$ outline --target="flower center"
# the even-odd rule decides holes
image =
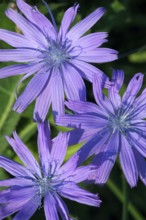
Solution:
[[[49,45],[48,49],[44,52],[43,53],[43,58],[49,66],[54,67],[55,67],[59,68],[61,64],[62,64],[66,61],[70,59],[69,52],[67,51],[69,46],[68,47],[68,43],[65,41],[64,43],[56,41],[52,41]]]
[[[57,173],[57,169],[59,162],[59,161],[53,159],[49,164],[49,170],[47,175],[46,175],[42,178],[37,178],[36,180],[36,184],[38,188],[39,186],[39,194],[42,198],[43,197],[50,191],[56,191],[57,189],[57,185],[60,183],[59,176]]]
[[[123,114],[116,114],[114,115],[113,115],[109,117],[109,121],[110,127],[111,127],[113,128],[113,132],[116,132],[114,131],[118,130],[123,133],[125,133],[126,130],[130,125],[129,115]]]
[[[51,185],[52,181],[52,176],[48,176],[42,179],[37,180],[37,183],[39,187],[39,195],[40,193],[41,197],[44,197],[45,196],[47,192],[56,190],[54,189],[52,183]]]

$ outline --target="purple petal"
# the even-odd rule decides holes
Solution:
[[[60,194],[64,197],[71,200],[76,201],[76,202],[88,205],[93,206],[99,207],[101,202],[98,197],[98,196],[91,193],[78,187],[77,185],[72,182],[73,183],[68,184],[64,185],[66,186],[60,187]]]
[[[144,106],[146,103],[146,89],[144,89],[140,96],[135,99],[134,103],[133,103],[136,108],[138,108]]]
[[[85,18],[79,22],[74,26],[73,26],[69,32],[68,31],[67,38],[68,38],[74,41],[78,39],[92,27],[102,16],[105,12],[104,8],[101,7],[97,9]]]
[[[102,90],[102,89],[104,86],[104,82],[103,78],[99,79],[98,78],[96,75],[94,75],[93,80],[93,89],[94,97],[98,105],[102,106],[104,103],[104,101],[106,98],[103,93]]]
[[[130,186],[132,187],[136,186],[138,178],[138,171],[135,158],[132,150],[130,145],[127,141],[125,137],[122,134],[121,141],[121,147],[119,156],[121,165],[126,178]]]
[[[21,84],[22,83],[27,79],[33,75],[35,73],[33,72],[34,73],[30,72],[26,74],[19,80],[18,84],[17,82],[16,91],[16,95],[17,95],[17,91],[19,87]],[[18,98],[17,96],[15,97]],[[40,69],[40,68],[39,67],[39,69]]]
[[[30,38],[32,42],[33,40],[33,44],[32,46],[33,48],[44,47],[48,45],[47,39],[46,38],[42,32],[36,27],[37,26],[28,21],[22,16],[14,10],[12,9],[8,9],[6,12],[6,16],[10,19],[21,29],[24,34],[28,39],[29,40]]]
[[[106,131],[106,128],[104,129],[98,133],[96,134],[86,143],[78,150],[76,154],[80,157],[79,158],[78,164],[80,164],[92,155],[105,144],[111,134],[111,130],[110,132],[108,128]]]
[[[21,203],[19,203],[15,204],[11,203],[9,204],[1,205],[0,208],[0,219],[2,219],[6,218],[6,217],[11,215],[19,210],[21,209],[19,208],[21,208],[23,204]]]
[[[53,115],[56,116],[58,114],[64,114],[64,91],[62,79],[61,75],[58,69],[54,70],[53,70],[52,74],[51,78],[52,76],[52,86],[53,90],[52,97],[52,105]]]
[[[23,205],[24,204],[27,202],[33,197],[37,194],[39,189],[35,187],[29,186],[23,187],[23,188],[20,186],[13,186],[9,192],[7,193],[5,193],[1,194],[1,204],[4,203],[12,203],[16,204],[19,203]]]
[[[100,117],[104,117],[104,112],[101,110],[100,109],[96,104],[90,102],[78,101],[73,101],[69,100],[68,102],[65,102],[66,106],[73,111],[77,113],[83,114],[86,113],[84,114],[100,115]]]
[[[122,102],[126,104],[127,103],[133,104],[132,103],[134,100],[136,96],[140,90],[142,86],[143,80],[143,74],[139,73],[135,74],[134,76],[129,83],[127,88],[123,96],[122,101]]]
[[[134,121],[134,124],[137,120],[138,122],[140,118],[142,119],[146,118],[146,113],[145,108],[146,110],[146,104],[145,104],[142,106],[140,105],[136,107],[133,105],[133,109],[131,109],[135,111],[131,112],[131,117],[135,119],[132,120],[132,125]]]
[[[47,115],[51,104],[52,98],[52,79],[51,76],[47,84],[39,96],[37,97],[34,111],[34,117],[35,121],[44,121]]]
[[[25,199],[21,201],[16,201],[15,204],[13,200],[13,203],[8,203],[0,206],[0,219],[4,219],[6,217],[11,215],[16,212],[20,210],[21,208],[29,199],[27,197],[26,201]]]
[[[89,50],[83,50],[77,58],[79,60],[86,61],[84,62],[97,63],[103,63],[112,61],[117,59],[117,51],[113,50],[114,49],[104,48],[96,48],[98,49],[91,50],[87,51]]]
[[[22,177],[23,178],[16,177],[18,178],[13,178],[5,180],[1,180],[0,182],[0,186],[8,186],[6,187],[11,186],[20,186],[21,184],[21,187],[34,185],[34,179],[31,179],[27,178],[29,179]]]
[[[7,142],[11,145],[13,149],[24,164],[31,172],[32,173],[37,174],[40,178],[41,176],[41,174],[39,165],[34,157],[28,149],[24,144],[15,131],[13,134],[14,138],[12,138],[6,137]]]
[[[28,176],[32,176],[33,178],[33,176],[30,171],[21,165],[13,161],[2,156],[0,156],[0,167],[1,167],[11,174],[12,175],[16,176],[17,177]]]
[[[1,204],[8,203],[9,199],[9,198],[11,195],[12,190],[9,188],[1,191],[0,190],[0,195],[1,201],[0,202]],[[27,199],[28,199],[28,198],[27,197]],[[21,200],[22,200],[22,199],[21,198]]]
[[[105,32],[100,32],[96,33],[92,33],[82,37],[83,38],[81,38],[76,42],[74,42],[74,46],[76,50],[76,47],[80,47],[86,50],[91,50],[95,49],[100,46],[105,42],[107,42],[107,40],[105,38],[107,37],[107,33]]]
[[[112,81],[111,87],[109,89],[109,98],[113,104],[116,110],[119,106],[120,108],[121,102],[121,97],[118,93],[120,89],[123,84],[124,78],[124,72],[121,70],[113,70]]]
[[[133,119],[131,121],[131,126],[129,130],[130,131],[134,132],[135,134],[135,132],[140,135],[138,136],[141,137],[146,138],[146,121],[141,119],[135,119],[137,120]]]
[[[105,96],[104,95],[102,91],[102,90],[104,86],[105,81],[103,78],[102,80],[95,75],[94,74],[93,81],[93,91],[94,97],[98,105],[103,109],[105,115],[106,113],[108,118],[110,113],[111,116],[111,114],[115,114],[114,111],[113,105],[107,97]]]
[[[94,179],[95,181],[95,183],[101,184],[105,184],[107,181],[109,177],[111,171],[113,167],[118,153],[119,147],[119,132],[115,132],[108,141],[107,143],[100,152],[98,152],[96,156],[94,158],[92,163],[97,166],[96,171],[92,172],[91,170],[91,175],[89,175],[89,179],[91,180]]]
[[[63,220],[69,220],[69,213],[68,209],[66,205],[59,195],[57,194],[55,194],[54,197],[56,201],[56,205],[57,209],[59,212],[59,213],[61,216]]]
[[[134,102],[133,101],[133,106],[134,110],[132,114],[133,118],[137,119],[142,118],[146,118],[146,110],[145,112],[146,106],[146,89],[144,89],[140,96],[136,98]]]
[[[56,39],[57,35],[56,30],[50,21],[42,14],[38,11],[37,7],[34,7],[32,10],[32,16],[34,20],[34,22],[42,31],[46,37],[47,38],[49,38]]]
[[[40,55],[40,52],[36,51],[38,50],[24,49],[1,49],[0,52],[0,61],[3,62],[13,61],[14,62],[29,62],[36,61],[37,58],[39,62],[39,60],[38,56]]]
[[[75,127],[83,129],[96,129],[105,127],[107,124],[107,119],[99,117],[96,115],[82,114],[80,115],[68,115],[58,116],[56,119],[56,124],[59,125],[71,127]]]
[[[75,183],[79,183],[84,181],[87,180],[90,175],[92,171],[92,169],[95,169],[95,167],[91,165],[87,165],[89,166],[82,166],[76,169],[72,174],[72,175],[65,179],[71,181]]]
[[[140,177],[140,178],[145,185],[146,185],[146,162],[144,157],[134,148],[132,149],[136,160],[138,170]]]
[[[21,48],[24,47],[32,47],[33,41],[26,39],[24,35],[9,31],[2,29],[0,29],[0,40],[4,41],[5,42],[14,47],[18,47],[16,48],[21,47]]]
[[[4,203],[6,202],[7,204],[2,204],[0,207],[0,219],[4,219],[3,218],[12,214],[19,210],[37,193],[35,191],[35,194],[33,190],[31,191],[29,187],[29,192],[27,188],[26,189],[19,189],[13,190],[10,192],[6,194],[5,195],[4,199],[5,199]],[[3,201],[3,197],[2,200],[0,201]]]
[[[19,8],[22,12],[30,21],[36,25],[45,33],[46,33],[48,29],[48,31],[50,36],[50,33],[52,38],[55,34],[55,30],[53,26],[49,20],[41,13],[40,13],[36,7],[32,7],[27,4],[27,3],[22,0],[17,0],[17,4]]]
[[[6,198],[4,197],[9,194],[11,191],[11,189],[9,188],[5,189],[0,191],[0,197]]]
[[[136,131],[128,132],[128,135],[130,139],[131,143],[134,147],[135,149],[136,147],[137,151],[145,157],[146,157],[146,136],[144,139],[142,136],[143,132],[143,128],[137,133]]]
[[[59,219],[56,207],[56,202],[52,194],[50,193],[49,193],[45,196],[44,201],[44,208],[46,220],[59,220]]]
[[[122,70],[113,70],[112,75],[112,82],[115,84],[113,84],[116,91],[119,92],[123,84],[124,80],[124,71]]]
[[[40,64],[32,63],[30,64],[18,64],[10,66],[5,67],[0,69],[0,78],[3,78],[11,76],[24,74],[29,72],[29,74],[33,74],[34,73],[40,69]]]
[[[14,105],[13,109],[19,113],[23,112],[27,107],[40,93],[44,87],[47,82],[49,77],[48,74],[42,73],[43,72],[36,74],[31,80],[24,91],[21,95],[17,100]]]
[[[92,138],[100,129],[86,129],[88,130],[80,129],[81,128],[73,130],[72,130],[66,133],[68,133],[68,146],[74,145],[81,142],[84,142]]]
[[[63,40],[66,35],[69,28],[75,17],[77,13],[77,11],[79,7],[78,3],[77,5],[75,5],[72,7],[71,7],[65,12],[61,22],[60,30],[59,31],[59,35],[62,39]]]
[[[52,146],[52,144],[50,136],[50,129],[49,125],[47,121],[43,122],[45,123],[38,123],[38,140],[37,138],[38,149],[39,155],[41,166],[44,176],[47,175],[48,175],[49,169],[49,164],[48,162],[50,158],[50,154]]]
[[[92,65],[87,63],[83,61],[78,60],[74,59],[76,60],[72,60],[72,64],[74,65],[74,69],[75,67],[84,79],[85,77],[85,79],[91,81],[89,82],[93,82],[93,77],[95,74],[100,78],[105,77],[103,78],[107,79],[107,84],[109,80],[108,79],[106,75],[100,70]]]
[[[21,209],[15,216],[13,219],[14,220],[29,220],[31,217],[35,212],[41,204],[41,199],[38,195],[34,197],[25,204]]]
[[[65,157],[68,145],[67,145],[68,143],[67,142],[68,138],[67,140],[67,134],[65,133],[60,132],[56,138],[55,139],[52,146],[51,155],[51,159],[53,159],[57,161],[58,163],[57,162],[57,167],[61,167],[60,166],[63,162]]]
[[[82,78],[76,70],[70,65],[66,65],[63,69],[63,70],[64,85],[65,93],[68,99],[73,100],[80,100],[85,101],[86,99],[86,90],[85,85]]]
[[[63,180],[72,175],[72,174],[76,169],[79,158],[80,157],[76,154],[74,154],[67,162],[63,164],[61,168],[57,171],[59,172],[57,172],[58,176],[60,175],[60,179],[62,180],[63,178]]]

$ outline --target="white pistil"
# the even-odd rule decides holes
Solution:
[[[123,115],[116,115],[114,116],[110,116],[109,119],[110,127],[114,128],[113,129],[113,133],[114,132],[117,130],[122,131],[120,132],[125,133],[125,129],[129,127],[130,125],[129,120],[126,119],[128,118]]]
[[[42,198],[50,191],[56,191],[56,185],[61,181],[57,178],[59,178],[59,175],[56,174],[57,166],[59,162],[60,161],[54,160],[52,158],[52,160],[49,165],[49,170],[48,175],[44,176],[46,177],[40,178],[36,178],[36,184],[38,188],[39,186],[39,194],[41,197]]]
[[[39,193],[41,197],[44,197],[46,194],[47,193],[50,191],[53,191],[54,189],[51,183],[52,182],[51,178],[52,180],[52,177],[47,177],[49,176],[46,177],[42,179],[37,180],[37,184],[39,187]]]

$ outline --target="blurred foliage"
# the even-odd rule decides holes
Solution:
[[[98,7],[102,6],[106,8],[107,12],[95,26],[91,30],[92,32],[97,31],[107,31],[109,34],[108,41],[104,46],[119,50],[119,59],[111,63],[97,65],[98,67],[111,77],[112,68],[123,69],[126,75],[125,80],[125,85],[126,85],[135,72],[139,72],[146,73],[146,1],[144,0],[94,0],[90,1],[84,0],[79,0],[80,8],[77,16],[75,22],[86,16]],[[37,158],[37,145],[36,141],[37,133],[36,125],[32,119],[34,103],[22,114],[20,115],[11,110],[15,100],[15,89],[16,85],[19,80],[19,77],[12,77],[10,78],[0,80],[0,153],[16,160],[19,160],[7,144],[4,138],[5,135],[11,135],[14,130],[16,130],[26,144],[33,152]],[[103,202],[100,209],[74,203],[75,202],[67,201],[73,219],[96,220],[121,220],[122,212],[123,193],[122,192],[122,173],[118,163],[117,162],[111,174],[109,182],[101,187],[93,185],[89,185],[83,186],[95,193],[99,192],[99,196]],[[129,213],[128,220],[142,220],[146,219],[146,210],[145,206],[146,202],[146,189],[140,181],[135,189],[128,189],[129,193],[129,201],[130,203],[128,207]],[[57,23],[59,25],[64,12],[67,8],[76,2],[72,0],[68,1],[69,0],[50,0],[48,2]],[[6,17],[4,12],[8,6],[10,6],[17,10],[17,8],[14,1],[4,0],[0,0],[0,13],[1,17],[0,28],[7,29],[13,31],[18,31],[17,27]],[[56,136],[59,130],[67,131],[66,129],[55,126],[53,120],[51,113],[49,113],[48,117],[50,121],[52,138]],[[37,5],[40,10],[49,18],[48,11],[41,1],[29,0],[28,3],[33,5]],[[93,101],[94,103],[91,84],[86,82],[88,93],[88,100]],[[80,145],[69,147],[66,159],[77,150],[80,146]],[[43,219],[44,215],[41,208],[33,217],[32,219]],[[8,174],[2,170],[0,170],[0,179],[8,178]],[[0,49],[9,48],[8,45],[0,41]],[[4,64],[0,63],[0,67],[4,66]],[[25,82],[23,87],[19,89],[24,89]],[[131,215],[133,211],[135,214]]]

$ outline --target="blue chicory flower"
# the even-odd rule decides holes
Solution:
[[[64,114],[64,102],[65,96],[70,100],[86,100],[86,91],[84,82],[82,77],[91,82],[93,74],[97,74],[99,78],[104,75],[107,80],[107,87],[108,85],[108,79],[103,72],[89,63],[104,63],[117,59],[117,52],[113,49],[99,47],[106,41],[107,33],[103,32],[94,33],[83,36],[102,16],[104,14],[105,10],[101,7],[97,9],[75,25],[69,30],[69,28],[76,16],[79,5],[77,4],[67,10],[63,16],[59,30],[58,31],[53,16],[51,22],[42,14],[38,10],[36,7],[32,7],[30,6],[22,0],[17,0],[16,2],[18,7],[24,16],[12,9],[8,9],[6,12],[6,16],[14,22],[21,30],[22,34],[0,29],[0,39],[11,45],[14,49],[0,49],[0,61],[3,62],[11,61],[20,63],[0,69],[0,78],[4,78],[9,76],[25,74],[18,85],[28,77],[33,76],[26,88],[18,98],[14,105],[13,109],[19,113],[23,112],[31,102],[36,99],[36,103],[34,111],[34,117],[37,121],[45,119],[51,104],[52,106],[54,116],[57,114]]]
[[[31,153],[18,136],[16,132],[13,133],[13,138],[6,137],[7,140],[22,162],[23,162],[24,166],[5,157],[0,156],[0,167],[4,168],[8,172],[15,177],[9,179],[0,181],[0,186],[8,187],[5,189],[0,191],[0,219],[2,219],[17,212],[13,219],[14,220],[23,220],[30,219],[34,212],[43,205],[45,214],[47,220],[59,220],[58,212],[63,220],[71,220],[67,207],[61,197],[63,197],[81,203],[93,206],[99,207],[101,201],[99,200],[98,196],[85,190],[80,188],[77,184],[87,179],[88,176],[93,167],[90,165],[77,167],[78,156],[76,155],[69,159],[66,163],[62,164],[66,153],[68,140],[67,135],[60,132],[56,138],[51,141],[50,136],[50,131],[47,122],[38,124],[38,149],[40,162],[40,166]]]
[[[60,125],[78,128],[71,132],[70,144],[74,144],[78,141],[87,141],[77,153],[79,156],[79,164],[92,155],[95,154],[92,163],[97,166],[97,170],[89,177],[95,179],[95,183],[103,184],[107,181],[118,154],[119,156],[120,163],[126,178],[131,187],[136,186],[139,177],[146,186],[146,163],[145,159],[146,155],[146,120],[145,122],[146,114],[146,89],[144,89],[140,96],[136,97],[142,86],[143,78],[143,74],[139,73],[135,74],[128,85],[123,97],[120,96],[119,91],[123,84],[124,77],[124,73],[122,70],[113,71],[113,75],[112,79],[113,83],[108,90],[108,98],[103,94],[102,90],[104,86],[104,81],[99,80],[97,76],[94,77],[93,86],[93,92],[97,105],[93,103],[80,101],[77,102],[73,101],[66,102],[67,107],[78,114],[71,115],[57,116],[56,123]]]

